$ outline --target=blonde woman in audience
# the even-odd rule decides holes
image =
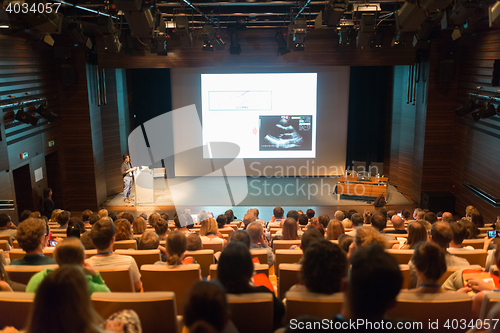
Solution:
[[[118,219],[115,223],[116,230],[115,241],[126,240],[133,240],[135,239],[132,234],[132,229],[131,225],[129,221],[125,219]]]
[[[139,234],[143,234],[146,231],[147,225],[146,221],[141,217],[138,217],[134,219],[133,224],[133,233],[137,235]]]
[[[414,249],[416,245],[420,242],[424,242],[428,240],[428,234],[426,229],[424,225],[418,221],[411,221],[408,226],[408,235],[406,241],[402,244],[396,244],[391,248],[405,250]]]
[[[341,222],[344,228],[353,228],[353,224],[351,220],[347,218],[346,218]]]
[[[98,215],[101,219],[105,217],[108,217],[108,211],[106,209],[103,209],[99,210],[98,214],[97,212]]]
[[[377,244],[385,249],[387,248],[388,244],[384,235],[379,232],[373,227],[356,227],[356,235],[353,241],[349,247],[349,251],[346,258],[350,259],[358,249],[363,248],[367,248],[373,244]]]
[[[339,221],[335,219],[329,222],[326,233],[326,238],[329,240],[338,240],[338,239],[341,235],[345,233],[345,230],[343,224]]]
[[[60,209],[54,209],[52,212],[51,217],[49,221],[52,222],[58,222],[58,219],[57,221],[59,214],[63,211]]]
[[[223,239],[223,235],[218,231],[218,228],[216,220],[212,218],[208,218],[208,219],[201,221],[201,225],[199,233],[203,242],[219,242],[223,243],[224,247],[227,243],[227,240]]]

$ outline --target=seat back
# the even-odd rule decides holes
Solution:
[[[97,255],[97,251],[96,249],[92,249],[90,250],[85,250],[85,254],[87,259],[92,257],[96,255]]]
[[[223,227],[225,228],[220,228],[219,231],[221,233],[224,235],[227,235],[227,237],[230,237],[234,231],[235,230],[231,227]]]
[[[303,255],[302,250],[277,250],[276,252],[276,256],[275,267],[276,275],[279,279],[280,275],[280,271],[279,270],[280,264],[285,263],[298,263],[302,256]]]
[[[270,234],[271,238],[275,236],[278,231],[282,230],[282,229],[278,227],[278,228],[271,227],[270,230]]]
[[[485,292],[485,295],[483,300],[481,309],[479,319],[483,320],[489,317],[488,316],[488,315],[491,310],[496,304],[500,303],[500,293],[496,292]]]
[[[256,248],[254,249],[250,249],[250,251],[252,258],[257,257],[259,261],[260,264],[267,264],[268,262],[268,258],[267,251],[266,249],[262,249]]]
[[[485,250],[480,250],[462,251],[452,250],[454,249],[450,248],[447,250],[452,254],[465,259],[472,265],[479,265],[483,267],[485,266],[487,255],[487,251]]]
[[[302,315],[309,315],[320,318],[331,318],[336,314],[340,313],[340,312],[344,298],[344,293],[337,293],[329,295],[326,295],[308,292],[290,291],[286,293],[286,321],[288,322],[293,319],[297,318]]]
[[[480,250],[484,248],[484,239],[467,239],[462,242],[464,247],[467,246],[471,246],[475,249],[476,249]]]
[[[177,319],[176,298],[174,292],[159,292],[127,293],[115,292],[111,293],[96,292],[91,295],[91,300],[95,310],[100,314],[102,318],[107,318],[114,313],[126,309],[134,310],[140,318],[143,332],[178,332]]]
[[[101,276],[112,293],[113,292],[135,292],[134,283],[130,270],[129,266],[118,266],[111,269],[98,269]]]
[[[5,240],[0,240],[0,249],[5,251],[9,251],[11,247],[11,246],[8,240],[4,239]]]
[[[39,272],[49,268],[54,270],[58,268],[58,265],[6,265],[5,270],[9,276],[10,280],[23,284],[27,285],[32,276]]]
[[[396,258],[396,259],[400,265],[402,264],[407,265],[410,260],[414,252],[414,250],[401,250],[391,249],[387,249],[386,251]]]
[[[214,253],[222,251],[223,245],[223,243],[218,241],[209,241],[205,242],[202,242],[203,249],[210,249],[214,251]]]
[[[16,292],[0,292],[0,327],[11,326],[21,329],[25,328],[26,324],[27,324],[29,315],[33,306],[35,294],[34,293]]]
[[[279,267],[280,275],[277,286],[278,292],[278,298],[283,299],[286,293],[293,285],[297,284],[300,280],[299,275],[300,275],[301,265],[296,263],[291,264],[287,263],[282,263]]]
[[[115,254],[128,255],[134,258],[139,268],[145,264],[153,264],[156,262],[161,260],[160,250],[156,249],[150,250],[146,250],[116,249]]]
[[[214,264],[215,260],[214,259],[214,251],[211,249],[201,249],[203,250],[193,251],[186,251],[185,253],[185,257],[193,257],[200,266],[203,279],[204,278],[206,278],[210,273],[210,265]]]
[[[470,320],[472,304],[472,299],[469,295],[461,293],[418,294],[416,293],[400,293],[397,298],[397,304],[386,313],[387,318],[404,318],[411,319],[418,322],[433,322],[437,320],[442,323],[449,319],[451,321],[455,318],[459,323],[461,319]]]
[[[14,245],[13,244],[13,237],[11,235],[7,234],[0,234],[0,240],[4,240],[8,241],[10,246]]]
[[[254,272],[257,274],[262,273],[269,277],[269,268],[268,264],[258,264],[254,263]],[[217,269],[218,265],[216,264],[211,264],[209,270],[210,268],[210,279],[213,280],[217,280],[218,275],[217,274]]]
[[[137,242],[134,240],[123,240],[119,241],[115,241],[113,245],[113,249],[114,251],[118,249],[130,249],[137,250]]]
[[[409,285],[410,273],[410,269],[409,265],[405,264],[401,264],[399,265],[403,278],[402,290],[403,289],[408,289]]]
[[[296,245],[300,246],[301,242],[301,240],[274,240],[273,243],[273,252],[276,253],[276,250],[286,250],[290,249],[291,246]]]
[[[187,265],[181,265],[173,267],[170,267],[166,265],[143,265],[141,268],[143,287],[144,291],[170,291],[175,293],[176,297],[177,307],[179,316],[183,314],[183,303],[185,294],[196,282],[200,280],[200,264],[189,264]]]
[[[273,330],[273,297],[271,293],[250,293],[248,294],[227,294],[227,298],[232,315],[232,320],[236,327],[240,333],[256,333],[254,332],[271,333]]]
[[[19,249],[21,248],[18,241],[16,240],[14,240],[13,243],[13,248]]]

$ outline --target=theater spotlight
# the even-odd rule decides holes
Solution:
[[[201,36],[203,40],[202,49],[202,50],[207,51],[222,50],[224,47],[225,43],[222,39],[216,32],[214,26],[210,25],[204,25],[202,28],[201,32]]]
[[[25,110],[19,109],[15,115],[15,120],[26,124],[30,124],[35,127],[37,125],[40,118],[24,111]]]
[[[305,51],[305,41],[307,29],[307,22],[305,18],[297,18],[294,22],[289,25],[289,48],[298,51]]]
[[[46,119],[49,123],[54,121],[57,117],[57,114],[54,113],[49,110],[45,104],[43,104],[36,108],[36,113],[40,115],[42,118]]]

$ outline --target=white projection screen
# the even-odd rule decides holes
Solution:
[[[349,66],[332,67],[311,67],[269,68],[171,68],[172,108],[177,109],[195,103],[203,128],[202,133],[177,133],[174,127],[174,151],[177,142],[187,135],[202,146],[204,142],[230,142],[238,144],[240,148],[240,156],[244,159],[246,172],[240,176],[316,176],[339,175],[344,170],[346,156],[349,86]],[[175,155],[175,177],[197,177],[206,175],[206,168],[211,162],[207,150],[199,149]],[[231,159],[217,159],[217,166],[229,163]]]

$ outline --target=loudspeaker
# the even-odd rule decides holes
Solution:
[[[440,76],[439,77],[441,82],[451,82],[453,79],[453,74],[454,60],[450,59],[447,59],[440,62],[439,69]]]
[[[449,192],[422,192],[421,197],[421,209],[427,209],[430,211],[435,213],[440,212],[449,212],[454,213],[455,201],[455,197],[453,193]]]
[[[496,59],[498,60],[494,60],[493,68],[492,81],[492,86],[500,86],[500,60]]]

